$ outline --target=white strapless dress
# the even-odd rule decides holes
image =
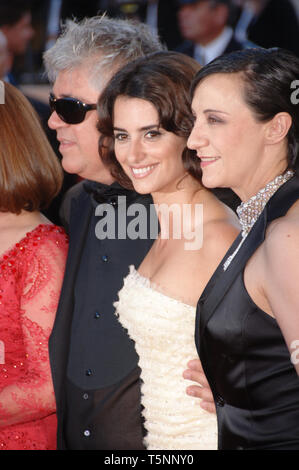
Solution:
[[[128,330],[129,335],[135,342],[137,352],[139,356],[139,365],[141,369],[143,414],[147,433],[145,440],[145,447],[150,450],[210,450],[217,449],[217,429],[216,416],[200,408],[199,399],[190,397],[185,393],[188,382],[182,376],[189,360],[198,357],[195,345],[194,333],[196,308],[169,297],[153,287],[148,279],[140,275],[132,265],[130,271],[124,281],[124,285],[119,294],[119,300],[114,304],[118,318],[124,328]]]

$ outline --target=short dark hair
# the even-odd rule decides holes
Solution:
[[[288,112],[292,119],[292,125],[287,135],[288,143],[288,168],[292,168],[299,175],[299,110],[298,105],[291,98],[292,91],[291,85],[295,80],[299,80],[299,58],[290,51],[279,48],[264,49],[262,48],[253,48],[234,52],[218,57],[200,70],[194,78],[191,88],[191,97],[193,97],[197,85],[204,79],[213,74],[239,74],[244,84],[243,91],[244,102],[251,108],[257,120],[264,122],[270,120],[277,114],[281,112]]]
[[[36,211],[47,207],[53,199],[60,191],[63,179],[63,172],[58,158],[53,151],[41,126],[38,116],[25,96],[16,88],[9,83],[1,82],[4,86],[5,96],[5,103],[0,105],[0,195],[0,211],[19,214],[23,210]]]
[[[162,128],[179,136],[185,137],[186,141],[191,131],[193,123],[189,98],[189,92],[192,79],[200,67],[199,63],[192,58],[178,52],[170,51],[163,51],[147,55],[128,64],[115,75],[101,94],[98,103],[98,110],[99,116],[98,129],[101,134],[99,141],[99,152],[101,157],[113,176],[120,184],[129,189],[133,188],[132,182],[125,173],[114,155],[113,109],[116,98],[121,95],[143,99],[152,103],[158,112],[159,122]],[[195,152],[186,147],[182,156],[186,170],[194,177],[201,180],[201,174],[200,163]]]
[[[4,25],[13,25],[19,21],[26,13],[31,12],[32,8],[32,0],[0,0],[0,27]]]

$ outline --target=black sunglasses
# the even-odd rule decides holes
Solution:
[[[68,124],[78,124],[82,122],[85,118],[86,114],[88,111],[96,109],[97,105],[95,104],[88,104],[84,103],[77,99],[72,97],[57,98],[50,92],[49,101],[49,105],[52,114],[55,111],[61,120]]]

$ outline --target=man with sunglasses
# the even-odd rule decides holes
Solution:
[[[140,264],[150,247],[153,240],[108,239],[99,241],[95,234],[95,226],[99,219],[94,213],[99,203],[110,203],[117,213],[125,208],[117,206],[118,195],[126,195],[126,207],[135,202],[150,205],[150,199],[125,190],[115,182],[99,158],[96,103],[103,88],[119,67],[139,56],[162,49],[159,40],[143,25],[134,25],[127,21],[103,17],[85,19],[79,22],[69,21],[54,46],[44,54],[45,66],[53,88],[49,101],[52,113],[49,120],[49,128],[56,130],[64,171],[79,175],[83,180],[69,191],[62,208],[62,217],[70,236],[69,252],[63,286],[55,323],[49,344],[52,373],[57,405],[58,429],[58,449],[143,449],[143,432],[141,415],[138,358],[133,344],[115,317],[113,305],[128,269],[129,264]]]

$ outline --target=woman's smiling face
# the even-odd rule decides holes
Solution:
[[[136,191],[143,194],[161,192],[174,191],[178,182],[186,172],[182,160],[182,153],[186,146],[186,139],[164,129],[159,126],[159,118],[157,110],[151,102],[142,99],[125,96],[120,96],[115,100],[113,115],[113,121],[116,157],[125,172],[131,180]]]
[[[188,140],[188,147],[195,150],[201,161],[202,173],[202,182],[207,188],[224,187],[230,187],[239,195],[239,188],[247,187],[259,171],[264,147],[265,123],[258,121],[250,108],[245,102],[242,94],[244,85],[240,74],[223,74],[219,73],[208,76],[200,82],[195,90],[192,102],[192,108],[195,119],[194,126]]]

